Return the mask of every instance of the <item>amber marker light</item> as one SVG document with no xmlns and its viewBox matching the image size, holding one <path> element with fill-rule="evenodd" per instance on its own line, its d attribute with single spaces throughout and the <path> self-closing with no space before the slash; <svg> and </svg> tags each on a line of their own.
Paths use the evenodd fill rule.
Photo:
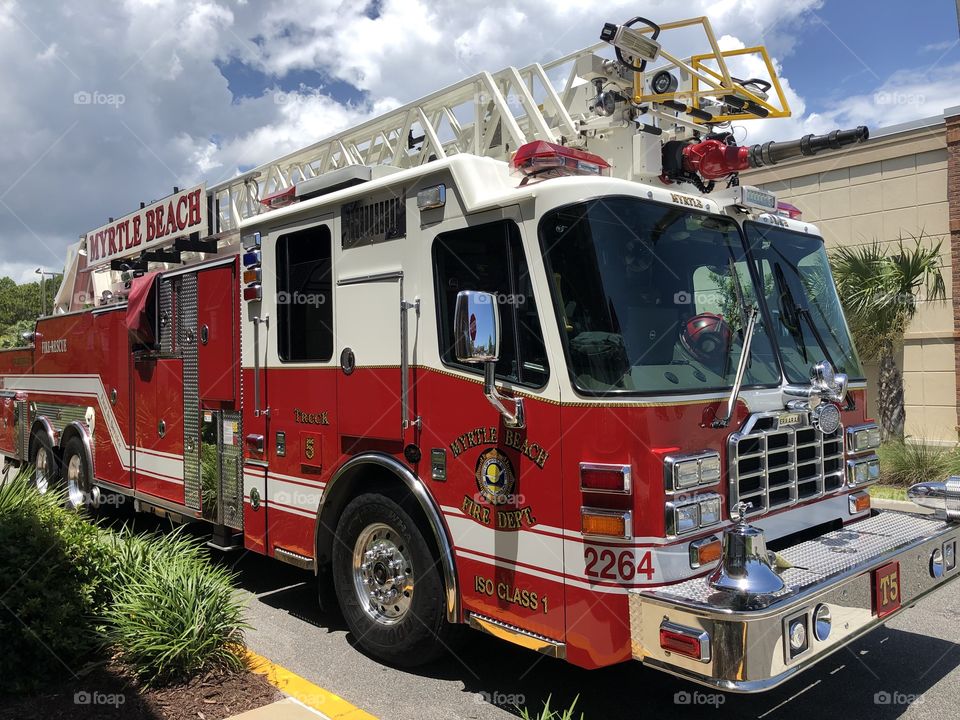
<svg viewBox="0 0 960 720">
<path fill-rule="evenodd" d="M 630 537 L 630 513 L 626 511 L 612 511 L 590 508 L 583 508 L 581 514 L 581 524 L 582 534 L 594 536 L 620 538 Z"/>
</svg>

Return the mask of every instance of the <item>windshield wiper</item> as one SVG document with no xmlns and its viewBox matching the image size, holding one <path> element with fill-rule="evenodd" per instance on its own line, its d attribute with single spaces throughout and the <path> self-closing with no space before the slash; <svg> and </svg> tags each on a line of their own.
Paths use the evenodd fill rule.
<svg viewBox="0 0 960 720">
<path fill-rule="evenodd" d="M 802 323 L 805 319 L 819 348 L 823 353 L 825 358 L 832 366 L 836 367 L 827 346 L 814 322 L 805 296 L 802 308 L 796 301 L 786 281 L 782 268 L 779 263 L 775 263 L 774 268 L 775 278 L 787 311 L 790 316 L 789 320 L 785 319 L 785 324 L 800 346 L 801 351 L 805 362 L 809 362 L 807 350 Z M 792 267 L 795 272 L 798 268 Z"/>
<path fill-rule="evenodd" d="M 738 398 L 742 385 L 745 372 L 750 358 L 752 341 L 759 313 L 756 306 L 752 305 L 745 309 L 747 317 L 747 322 L 743 337 L 743 342 L 734 383 L 727 406 L 725 418 L 715 418 L 711 424 L 711 428 L 723 428 L 728 426 L 734 414 Z"/>
</svg>

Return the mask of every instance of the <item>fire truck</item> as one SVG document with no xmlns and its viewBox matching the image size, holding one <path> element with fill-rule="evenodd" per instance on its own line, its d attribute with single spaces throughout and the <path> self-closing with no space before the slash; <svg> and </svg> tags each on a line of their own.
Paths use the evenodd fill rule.
<svg viewBox="0 0 960 720">
<path fill-rule="evenodd" d="M 722 50 L 706 17 L 660 25 L 640 17 L 604 25 L 599 44 L 551 62 L 476 76 L 214 186 L 184 188 L 87 233 L 71 247 L 54 312 L 38 320 L 24 347 L 0 353 L 1 449 L 7 468 L 25 466 L 40 492 L 61 486 L 71 507 L 95 506 L 108 497 L 127 497 L 137 510 L 209 525 L 213 546 L 250 550 L 316 573 L 320 603 L 338 605 L 363 651 L 384 662 L 409 666 L 437 657 L 464 625 L 584 668 L 597 668 L 630 660 L 726 691 L 761 692 L 797 675 L 956 577 L 960 477 L 920 484 L 910 496 L 936 512 L 925 516 L 872 510 L 867 487 L 879 477 L 879 428 L 867 417 L 864 373 L 847 328 L 818 229 L 767 191 L 740 183 L 740 172 L 866 141 L 866 127 L 743 147 L 733 137 L 740 123 L 790 115 L 773 63 L 762 47 Z M 707 51 L 692 55 L 671 50 L 669 38 L 702 35 Z"/>
</svg>

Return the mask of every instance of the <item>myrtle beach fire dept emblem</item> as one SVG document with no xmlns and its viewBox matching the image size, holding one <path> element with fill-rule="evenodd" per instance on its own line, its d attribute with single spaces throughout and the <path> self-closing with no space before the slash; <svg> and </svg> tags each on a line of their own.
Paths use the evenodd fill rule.
<svg viewBox="0 0 960 720">
<path fill-rule="evenodd" d="M 516 478 L 512 464 L 508 457 L 497 448 L 493 448 L 482 453 L 478 460 L 476 472 L 477 486 L 482 496 L 491 504 L 498 505 L 508 503 L 515 487 Z"/>
</svg>

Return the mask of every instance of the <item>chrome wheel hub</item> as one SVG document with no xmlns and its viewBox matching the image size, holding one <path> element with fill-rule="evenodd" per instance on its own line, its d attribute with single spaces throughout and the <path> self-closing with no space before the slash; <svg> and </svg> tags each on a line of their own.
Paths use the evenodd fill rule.
<svg viewBox="0 0 960 720">
<path fill-rule="evenodd" d="M 46 493 L 49 489 L 49 482 L 48 475 L 50 468 L 50 459 L 46 449 L 42 448 L 38 451 L 35 459 L 34 476 L 35 486 L 40 493 Z"/>
<path fill-rule="evenodd" d="M 369 526 L 360 533 L 354 548 L 353 559 L 354 585 L 360 605 L 373 620 L 383 625 L 392 625 L 401 621 L 409 611 L 414 588 L 412 563 L 409 557 L 410 549 L 399 535 L 388 525 L 378 523 Z"/>
<path fill-rule="evenodd" d="M 70 507 L 77 508 L 83 506 L 85 499 L 85 481 L 81 474 L 83 474 L 82 461 L 79 455 L 73 455 L 69 460 L 66 467 L 67 500 Z"/>
</svg>

